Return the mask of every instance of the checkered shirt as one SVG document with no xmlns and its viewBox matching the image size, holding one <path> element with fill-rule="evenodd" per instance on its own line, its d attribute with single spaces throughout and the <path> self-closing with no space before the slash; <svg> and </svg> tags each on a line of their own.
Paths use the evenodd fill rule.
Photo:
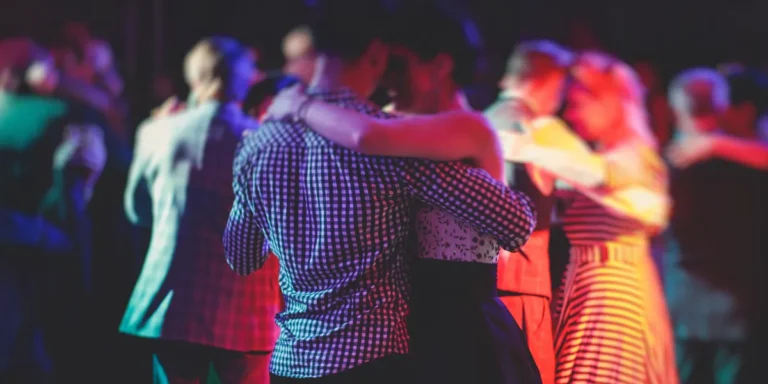
<svg viewBox="0 0 768 384">
<path fill-rule="evenodd" d="M 263 269 L 247 277 L 235 274 L 223 260 L 224 251 L 221 239 L 233 200 L 231 166 L 242 130 L 256 126 L 254 122 L 244 117 L 236 106 L 208 103 L 166 118 L 155 119 L 140 128 L 128 183 L 127 200 L 146 200 L 152 202 L 147 219 L 153 226 L 151 241 L 142 270 L 120 326 L 121 332 L 142 337 L 186 342 L 236 351 L 271 351 L 279 331 L 273 319 L 282 306 L 277 280 L 278 261 L 271 256 Z M 126 207 L 131 217 L 142 211 L 130 204 Z"/>
<path fill-rule="evenodd" d="M 238 273 L 247 274 L 261 267 L 270 248 L 280 260 L 279 282 L 285 299 L 285 310 L 276 317 L 280 332 L 271 363 L 271 372 L 281 377 L 308 378 L 332 375 L 385 356 L 408 353 L 408 335 L 406 330 L 409 290 L 407 255 L 414 253 L 407 246 L 417 199 L 443 209 L 499 238 L 501 246 L 514 250 L 527 240 L 535 223 L 533 208 L 528 198 L 492 179 L 486 172 L 456 163 L 438 163 L 424 160 L 366 156 L 338 146 L 309 130 L 304 122 L 266 120 L 259 130 L 245 139 L 236 157 L 234 168 L 235 201 L 224 237 L 227 260 Z M 390 117 L 347 90 L 323 92 L 313 89 L 310 94 L 325 101 L 381 118 Z"/>
</svg>

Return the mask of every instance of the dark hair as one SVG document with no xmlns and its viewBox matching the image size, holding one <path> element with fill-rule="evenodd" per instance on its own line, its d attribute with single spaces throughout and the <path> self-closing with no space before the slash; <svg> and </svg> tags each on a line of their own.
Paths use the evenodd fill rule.
<svg viewBox="0 0 768 384">
<path fill-rule="evenodd" d="M 393 38 L 392 43 L 406 47 L 424 60 L 430 60 L 441 54 L 448 54 L 453 60 L 454 64 L 453 77 L 457 84 L 462 87 L 472 84 L 483 71 L 486 64 L 482 38 L 474 21 L 468 16 L 466 11 L 456 5 L 449 2 L 436 0 L 411 0 L 403 6 L 400 13 L 397 17 L 397 32 Z"/>
<path fill-rule="evenodd" d="M 292 76 L 279 73 L 272 73 L 265 78 L 251 86 L 243 103 L 242 108 L 243 112 L 247 114 L 254 108 L 260 105 L 269 98 L 273 97 L 283 89 L 299 83 L 299 79 Z"/>
<path fill-rule="evenodd" d="M 390 1 L 380 0 L 316 0 L 309 3 L 311 17 L 308 25 L 312 33 L 314 46 L 317 52 L 330 56 L 350 60 L 359 59 L 365 52 L 373 41 L 377 40 L 388 41 L 389 31 L 393 27 L 391 21 L 393 6 Z"/>
<path fill-rule="evenodd" d="M 743 69 L 745 70 L 736 71 L 727 75 L 727 80 L 729 87 L 729 97 L 732 105 L 739 105 L 745 103 L 750 103 L 754 105 L 759 115 L 765 113 L 768 106 L 768 76 L 754 69 Z"/>
<path fill-rule="evenodd" d="M 211 80 L 218 79 L 221 81 L 223 96 L 229 100 L 242 100 L 245 96 L 248 90 L 255 65 L 253 58 L 249 50 L 232 37 L 214 36 L 205 39 L 199 42 L 193 50 L 200 49 L 204 51 L 210 61 L 210 66 L 204 70 L 209 71 L 204 75 Z"/>
</svg>

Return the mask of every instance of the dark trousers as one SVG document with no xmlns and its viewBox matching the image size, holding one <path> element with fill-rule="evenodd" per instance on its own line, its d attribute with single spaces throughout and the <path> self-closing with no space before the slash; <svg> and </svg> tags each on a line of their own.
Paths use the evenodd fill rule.
<svg viewBox="0 0 768 384">
<path fill-rule="evenodd" d="M 189 383 L 200 384 L 207 383 L 210 375 L 215 374 L 221 384 L 267 384 L 269 380 L 269 370 L 270 352 L 239 352 L 181 342 L 158 341 L 153 359 L 153 380 L 155 384 L 185 384 Z"/>
<path fill-rule="evenodd" d="M 413 383 L 409 366 L 408 357 L 401 355 L 393 355 L 376 360 L 337 374 L 318 378 L 300 379 L 288 378 L 272 375 L 271 378 L 271 384 L 382 384 L 406 384 Z"/>
</svg>

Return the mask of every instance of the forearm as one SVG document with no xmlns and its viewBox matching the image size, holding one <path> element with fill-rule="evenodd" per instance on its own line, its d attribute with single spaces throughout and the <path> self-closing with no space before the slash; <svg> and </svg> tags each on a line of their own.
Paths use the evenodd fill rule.
<svg viewBox="0 0 768 384">
<path fill-rule="evenodd" d="M 532 164 L 552 174 L 555 178 L 564 180 L 575 187 L 588 188 L 595 188 L 605 184 L 607 180 L 608 173 L 605 171 L 609 168 L 607 162 L 599 155 L 592 153 L 581 153 L 533 145 L 531 147 L 512 160 L 513 161 Z"/>
<path fill-rule="evenodd" d="M 418 162 L 411 167 L 405 179 L 416 196 L 429 204 L 443 209 L 460 219 L 476 226 L 483 232 L 491 235 L 498 239 L 502 248 L 513 251 L 522 246 L 533 231 L 536 219 L 534 206 L 528 197 L 518 191 L 505 187 L 503 183 L 492 179 L 489 174 L 482 170 L 471 168 L 455 163 Z"/>
<path fill-rule="evenodd" d="M 233 183 L 235 198 L 224 232 L 223 239 L 226 261 L 235 272 L 241 275 L 247 275 L 264 266 L 269 250 L 267 241 L 248 203 L 247 187 L 249 183 L 247 176 L 240 173 Z M 238 172 L 239 167 L 233 171 Z"/>
<path fill-rule="evenodd" d="M 233 209 L 224 233 L 223 242 L 225 250 L 226 261 L 233 270 L 240 275 L 245 276 L 263 267 L 269 254 L 269 248 L 260 228 L 253 223 L 246 221 Z"/>
<path fill-rule="evenodd" d="M 153 220 L 152 215 L 152 203 L 151 198 L 146 191 L 146 186 L 139 186 L 129 185 L 124 197 L 124 208 L 127 218 L 132 224 L 144 227 L 150 228 Z"/>
<path fill-rule="evenodd" d="M 746 166 L 762 170 L 768 169 L 768 145 L 758 141 L 746 140 L 732 137 L 720 136 L 715 139 L 713 148 L 714 156 L 742 164 Z"/>
<path fill-rule="evenodd" d="M 377 120 L 367 115 L 331 104 L 318 101 L 304 101 L 311 104 L 306 105 L 302 116 L 312 130 L 329 140 L 351 150 L 372 155 L 377 154 L 364 152 L 369 149 L 371 132 L 380 132 L 382 127 L 378 126 Z"/>
<path fill-rule="evenodd" d="M 582 191 L 584 194 L 607 208 L 616 214 L 633 220 L 649 228 L 650 232 L 654 232 L 662 229 L 667 226 L 671 209 L 671 202 L 668 196 L 660 191 L 656 191 L 646 188 L 637 186 L 605 191 L 593 191 L 595 190 Z"/>
<path fill-rule="evenodd" d="M 472 160 L 496 175 L 502 173 L 502 160 L 497 137 L 482 115 L 465 111 L 457 111 L 428 116 L 412 116 L 396 119 L 379 119 L 330 104 L 315 101 L 311 101 L 302 114 L 313 131 L 346 148 L 369 155 L 400 157 L 416 157 L 439 161 Z M 301 107 L 298 115 L 302 115 Z"/>
<path fill-rule="evenodd" d="M 150 187 L 144 175 L 144 155 L 138 155 L 134 159 L 129 169 L 125 191 L 123 197 L 124 208 L 126 216 L 132 224 L 146 227 L 151 227 L 153 219 L 152 214 L 152 199 L 150 195 Z M 137 154 L 139 150 L 137 145 Z"/>
</svg>

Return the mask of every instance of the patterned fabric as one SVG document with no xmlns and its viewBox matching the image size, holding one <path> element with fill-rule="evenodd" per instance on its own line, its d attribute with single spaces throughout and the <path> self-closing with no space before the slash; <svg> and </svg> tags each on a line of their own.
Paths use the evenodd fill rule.
<svg viewBox="0 0 768 384">
<path fill-rule="evenodd" d="M 587 194 L 573 190 L 560 190 L 556 192 L 565 209 L 561 216 L 561 222 L 571 245 L 591 245 L 609 242 L 638 246 L 648 246 L 649 230 L 648 225 L 618 210 L 627 194 L 619 199 L 613 199 L 617 193 L 632 187 L 640 187 L 658 196 L 667 196 L 668 174 L 665 165 L 653 149 L 636 141 L 630 141 L 618 146 L 614 150 L 600 154 L 606 161 L 608 177 L 603 186 L 595 194 Z M 656 211 L 661 199 L 648 199 L 646 211 Z M 638 211 L 634 214 L 644 215 L 644 212 Z"/>
<path fill-rule="evenodd" d="M 497 235 L 500 246 L 515 250 L 527 239 L 535 223 L 532 206 L 527 198 L 495 181 L 486 172 L 456 163 L 437 163 L 424 160 L 365 156 L 340 147 L 309 130 L 304 122 L 266 121 L 259 130 L 247 136 L 235 160 L 235 201 L 224 238 L 227 260 L 236 272 L 247 274 L 263 265 L 268 246 L 280 259 L 280 284 L 287 305 L 277 319 L 281 332 L 275 347 L 271 368 L 273 374 L 284 377 L 303 378 L 327 376 L 356 367 L 381 357 L 408 352 L 407 322 L 409 287 L 406 253 L 415 202 L 420 199 L 478 227 L 481 232 Z M 314 90 L 309 93 L 326 101 L 382 118 L 388 116 L 371 104 L 361 100 L 348 90 L 321 92 Z"/>
<path fill-rule="evenodd" d="M 558 301 L 555 318 L 556 383 L 629 383 L 674 384 L 679 383 L 675 362 L 675 353 L 670 322 L 658 274 L 646 247 L 638 247 L 615 244 L 574 246 L 571 251 L 571 259 L 566 271 L 562 288 L 562 295 Z"/>
<path fill-rule="evenodd" d="M 458 220 L 450 214 L 438 208 L 426 206 L 418 209 L 416 216 L 417 220 L 416 231 L 418 242 L 418 258 L 466 262 L 476 262 L 492 264 L 497 264 L 500 248 L 498 243 L 492 236 L 480 233 L 470 225 Z"/>
<path fill-rule="evenodd" d="M 661 283 L 651 257 L 648 240 L 648 227 L 628 215 L 606 207 L 592 198 L 575 191 L 561 191 L 565 205 L 563 220 L 564 229 L 572 245 L 570 258 L 555 310 L 555 327 L 556 383 L 643 383 L 678 384 L 672 332 Z M 659 194 L 666 193 L 660 188 L 665 185 L 666 171 L 650 148 L 637 148 L 647 152 L 647 157 L 635 159 L 631 163 L 639 167 L 635 178 L 623 177 L 623 184 L 605 185 L 605 189 L 616 188 L 635 183 Z M 613 164 L 627 164 L 611 154 L 603 154 Z"/>
<path fill-rule="evenodd" d="M 151 241 L 144 265 L 120 326 L 121 332 L 143 337 L 189 342 L 235 351 L 271 351 L 278 332 L 273 316 L 281 309 L 277 281 L 277 260 L 271 257 L 264 269 L 248 277 L 239 276 L 231 271 L 223 259 L 224 251 L 221 239 L 233 200 L 231 168 L 236 146 L 243 130 L 254 125 L 233 105 L 220 106 L 212 102 L 164 119 L 153 120 L 140 128 L 137 139 L 136 156 L 130 172 L 126 196 L 126 213 L 136 221 L 154 221 Z M 143 200 L 151 201 L 151 211 L 140 205 Z"/>
</svg>

